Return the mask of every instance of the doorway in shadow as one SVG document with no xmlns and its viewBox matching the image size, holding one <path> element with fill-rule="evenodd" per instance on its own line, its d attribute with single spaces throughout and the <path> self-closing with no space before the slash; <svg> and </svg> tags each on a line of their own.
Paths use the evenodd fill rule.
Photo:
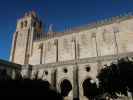
<svg viewBox="0 0 133 100">
<path fill-rule="evenodd" d="M 96 83 L 90 82 L 93 81 L 89 78 L 88 78 L 85 80 L 84 81 L 82 85 L 83 87 L 83 95 L 87 97 L 88 99 L 92 99 L 96 96 L 98 92 Z"/>
<path fill-rule="evenodd" d="M 64 97 L 68 96 L 68 95 L 72 89 L 72 86 L 69 80 L 65 79 L 61 82 L 60 86 L 61 90 L 61 95 Z"/>
</svg>

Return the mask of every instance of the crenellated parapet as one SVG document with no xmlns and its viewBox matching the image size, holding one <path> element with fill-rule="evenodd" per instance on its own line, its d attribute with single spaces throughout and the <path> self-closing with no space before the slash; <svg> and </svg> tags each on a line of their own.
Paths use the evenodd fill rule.
<svg viewBox="0 0 133 100">
<path fill-rule="evenodd" d="M 122 21 L 127 20 L 133 18 L 133 13 L 131 12 L 127 12 L 129 13 L 125 13 L 118 16 L 116 16 L 109 18 L 94 22 L 92 22 L 86 25 L 84 25 L 80 27 L 72 28 L 68 31 L 60 32 L 54 32 L 51 36 L 51 34 L 44 33 L 43 36 L 35 40 L 38 41 L 51 38 L 60 36 L 65 35 L 72 34 L 73 33 L 77 33 L 81 31 L 90 29 L 94 28 L 98 28 L 98 27 L 110 24 L 115 23 L 120 23 Z"/>
</svg>

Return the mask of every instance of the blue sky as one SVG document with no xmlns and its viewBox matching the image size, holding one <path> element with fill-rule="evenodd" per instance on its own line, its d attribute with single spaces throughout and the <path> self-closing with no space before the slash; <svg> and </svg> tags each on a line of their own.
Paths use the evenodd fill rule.
<svg viewBox="0 0 133 100">
<path fill-rule="evenodd" d="M 35 12 L 39 15 L 43 22 L 45 27 L 43 27 L 47 30 L 49 24 L 53 24 L 56 30 L 58 31 L 62 31 L 66 28 L 64 27 L 73 27 L 80 26 L 99 20 L 111 17 L 111 16 L 115 16 L 126 13 L 127 12 L 133 12 L 133 0 L 1 0 L 0 3 L 0 59 L 3 59 L 8 60 L 9 58 L 11 45 L 13 32 L 15 31 L 16 26 L 16 22 L 20 17 L 24 15 L 24 13 L 32 10 L 37 11 Z"/>
</svg>

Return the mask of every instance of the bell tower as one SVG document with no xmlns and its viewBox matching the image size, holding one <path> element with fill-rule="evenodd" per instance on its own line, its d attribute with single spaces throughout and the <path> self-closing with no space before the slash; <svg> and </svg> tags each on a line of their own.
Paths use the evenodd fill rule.
<svg viewBox="0 0 133 100">
<path fill-rule="evenodd" d="M 10 61 L 16 63 L 24 65 L 24 64 L 28 64 L 29 62 L 29 58 L 32 54 L 33 42 L 34 39 L 41 37 L 43 31 L 42 27 L 42 23 L 39 19 L 35 12 L 34 11 L 30 11 L 32 12 L 25 13 L 24 17 L 20 18 L 17 22 L 16 30 L 14 34 L 13 35 L 12 45 L 10 57 Z"/>
</svg>

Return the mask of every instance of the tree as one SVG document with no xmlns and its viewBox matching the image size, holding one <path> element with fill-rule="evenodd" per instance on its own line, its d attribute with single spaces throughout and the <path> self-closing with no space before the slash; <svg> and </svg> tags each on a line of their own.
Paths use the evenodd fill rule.
<svg viewBox="0 0 133 100">
<path fill-rule="evenodd" d="M 18 96 L 21 97 L 25 96 L 28 97 L 26 96 L 34 97 L 32 96 L 36 97 L 34 96 L 38 97 L 42 97 L 46 100 L 63 100 L 63 97 L 56 91 L 54 90 L 56 89 L 51 89 L 51 86 L 48 81 L 45 81 L 37 78 L 37 74 L 35 78 L 35 79 L 32 80 L 28 78 L 23 78 L 20 73 L 21 72 L 17 72 L 16 75 L 15 79 L 8 78 L 7 72 L 6 74 L 4 70 L 3 72 L 2 70 L 1 75 L 3 75 L 4 78 L 1 78 L 0 81 L 0 96 L 9 96 L 13 97 L 13 98 Z"/>
<path fill-rule="evenodd" d="M 133 81 L 133 62 L 127 58 L 123 58 L 123 59 L 118 60 L 116 64 L 112 63 L 110 66 L 106 66 L 105 68 L 101 70 L 97 77 L 99 80 L 99 86 L 101 93 L 101 94 L 108 93 L 112 98 L 116 98 L 118 97 L 117 94 L 123 94 L 127 96 L 127 91 L 129 91 L 133 93 L 133 85 L 132 87 Z"/>
</svg>

